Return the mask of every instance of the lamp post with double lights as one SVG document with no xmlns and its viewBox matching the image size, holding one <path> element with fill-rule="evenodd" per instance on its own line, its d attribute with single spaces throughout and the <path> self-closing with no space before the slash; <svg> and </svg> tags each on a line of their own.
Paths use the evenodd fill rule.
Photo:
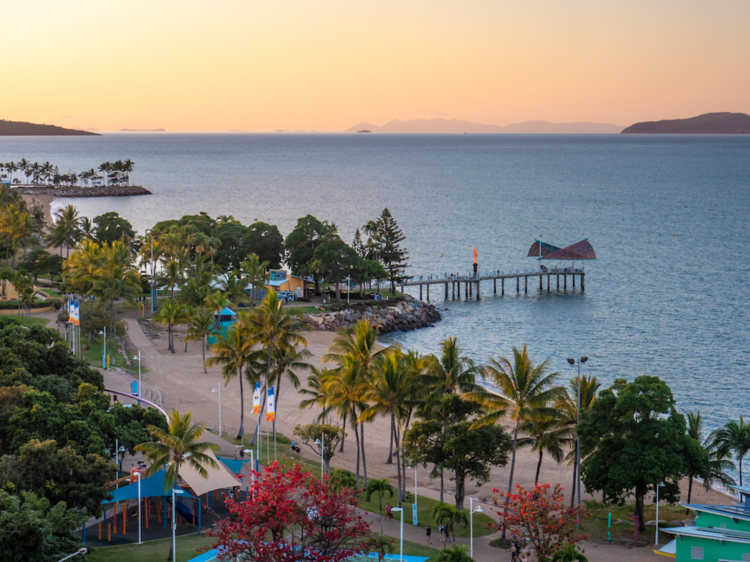
<svg viewBox="0 0 750 562">
<path fill-rule="evenodd" d="M 581 378 L 581 365 L 587 362 L 588 358 L 589 357 L 583 356 L 577 360 L 573 358 L 568 358 L 567 360 L 570 365 L 574 367 L 577 363 L 578 372 L 577 383 L 577 404 L 576 441 L 576 460 L 577 482 L 577 503 L 580 508 L 581 502 L 581 488 L 580 461 L 580 442 L 579 429 L 580 419 L 581 397 L 581 390 L 580 386 Z M 580 521 L 578 527 L 580 529 Z"/>
</svg>

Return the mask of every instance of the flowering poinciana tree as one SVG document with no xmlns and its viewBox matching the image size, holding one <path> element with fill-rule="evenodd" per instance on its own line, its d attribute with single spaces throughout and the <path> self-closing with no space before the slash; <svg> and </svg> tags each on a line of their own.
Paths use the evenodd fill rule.
<svg viewBox="0 0 750 562">
<path fill-rule="evenodd" d="M 563 486 L 557 484 L 552 490 L 549 484 L 538 485 L 532 490 L 528 490 L 517 484 L 515 494 L 500 493 L 494 501 L 495 506 L 501 504 L 506 497 L 510 499 L 504 524 L 511 529 L 511 536 L 521 548 L 530 549 L 523 554 L 523 558 L 530 558 L 535 552 L 538 562 L 548 561 L 556 551 L 567 544 L 574 544 L 586 538 L 585 534 L 576 534 L 576 526 L 582 518 L 591 516 L 585 508 L 564 506 Z M 498 529 L 503 527 L 503 512 L 497 511 L 501 519 Z M 496 487 L 492 492 L 499 493 Z"/>
<path fill-rule="evenodd" d="M 339 562 L 367 549 L 370 531 L 369 525 L 355 513 L 355 494 L 349 489 L 334 490 L 326 477 L 322 482 L 297 466 L 286 471 L 275 463 L 256 475 L 255 483 L 250 489 L 251 501 L 238 501 L 228 498 L 226 503 L 232 517 L 223 521 L 217 535 L 219 540 L 212 548 L 218 548 L 227 560 L 236 560 L 264 562 Z"/>
</svg>

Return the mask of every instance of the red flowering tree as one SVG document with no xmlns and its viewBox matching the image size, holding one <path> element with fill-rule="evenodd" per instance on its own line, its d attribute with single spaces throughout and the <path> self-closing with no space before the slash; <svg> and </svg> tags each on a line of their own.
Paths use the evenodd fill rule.
<svg viewBox="0 0 750 562">
<path fill-rule="evenodd" d="M 275 463 L 256 475 L 256 481 L 250 489 L 251 501 L 227 499 L 226 504 L 232 516 L 223 521 L 217 534 L 218 540 L 213 547 L 232 560 L 267 562 L 340 562 L 368 548 L 370 530 L 369 525 L 355 513 L 356 497 L 353 491 L 347 488 L 334 491 L 326 477 L 322 482 L 297 466 L 286 471 Z"/>
<path fill-rule="evenodd" d="M 520 549 L 528 549 L 523 555 L 523 559 L 530 558 L 534 553 L 539 562 L 547 562 L 556 551 L 568 544 L 574 544 L 585 539 L 585 535 L 577 534 L 576 527 L 582 518 L 591 516 L 585 508 L 565 506 L 562 486 L 558 484 L 552 490 L 549 484 L 538 485 L 532 490 L 528 490 L 517 484 L 515 494 L 500 493 L 498 489 L 493 489 L 493 493 L 499 493 L 493 501 L 496 506 L 504 502 L 504 498 L 509 498 L 508 510 L 503 522 L 503 511 L 497 511 L 501 521 L 496 525 L 499 530 L 504 526 L 510 528 L 512 540 L 516 541 Z"/>
</svg>

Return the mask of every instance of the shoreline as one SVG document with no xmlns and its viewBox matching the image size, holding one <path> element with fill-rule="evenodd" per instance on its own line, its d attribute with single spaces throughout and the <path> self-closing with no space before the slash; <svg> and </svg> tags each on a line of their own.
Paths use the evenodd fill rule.
<svg viewBox="0 0 750 562">
<path fill-rule="evenodd" d="M 46 196 L 56 198 L 62 198 L 66 197 L 77 198 L 110 197 L 123 197 L 151 195 L 152 192 L 140 186 L 126 186 L 94 187 L 90 188 L 78 187 L 58 187 L 35 186 L 31 187 L 15 187 L 16 191 L 22 195 L 27 195 Z"/>
</svg>

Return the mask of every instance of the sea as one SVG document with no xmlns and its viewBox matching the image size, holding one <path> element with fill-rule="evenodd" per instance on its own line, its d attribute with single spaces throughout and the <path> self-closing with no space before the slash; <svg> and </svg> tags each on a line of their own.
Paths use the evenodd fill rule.
<svg viewBox="0 0 750 562">
<path fill-rule="evenodd" d="M 588 238 L 598 259 L 585 262 L 586 288 L 555 289 L 539 291 L 538 280 L 530 280 L 528 293 L 516 294 L 515 283 L 506 283 L 506 296 L 493 295 L 491 282 L 483 283 L 481 300 L 443 301 L 443 287 L 433 287 L 430 300 L 441 309 L 444 319 L 432 328 L 394 335 L 387 340 L 424 353 L 438 352 L 441 339 L 456 335 L 464 352 L 478 362 L 511 354 L 512 347 L 526 345 L 535 362 L 545 361 L 566 380 L 576 373 L 566 358 L 588 357 L 582 372 L 595 375 L 606 385 L 618 378 L 632 379 L 642 374 L 656 375 L 669 383 L 681 412 L 701 411 L 708 431 L 742 415 L 749 417 L 750 333 L 750 136 L 319 134 L 120 134 L 86 137 L 0 137 L 0 162 L 27 160 L 57 164 L 61 173 L 85 170 L 116 159 L 134 160 L 133 182 L 154 192 L 146 197 L 65 199 L 54 202 L 56 207 L 73 203 L 86 217 L 116 210 L 141 233 L 158 221 L 206 211 L 210 216 L 231 215 L 246 224 L 259 220 L 276 224 L 285 236 L 300 217 L 309 214 L 335 223 L 344 240 L 351 242 L 356 229 L 388 207 L 406 236 L 411 275 L 470 274 L 475 246 L 480 271 L 538 271 L 539 261 L 525 256 L 536 238 L 560 247 Z"/>
</svg>

